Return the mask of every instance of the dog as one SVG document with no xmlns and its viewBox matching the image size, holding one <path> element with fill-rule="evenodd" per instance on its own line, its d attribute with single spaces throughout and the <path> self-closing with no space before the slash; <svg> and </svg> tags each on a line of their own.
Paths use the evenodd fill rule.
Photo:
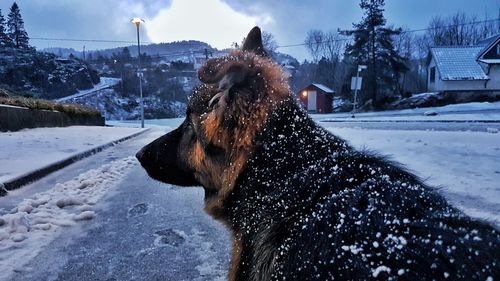
<svg viewBox="0 0 500 281">
<path fill-rule="evenodd" d="M 471 219 L 452 206 L 432 188 L 397 164 L 370 152 L 355 150 L 344 140 L 330 133 L 312 121 L 291 92 L 281 67 L 271 60 L 263 48 L 260 28 L 256 27 L 250 31 L 241 48 L 224 57 L 211 59 L 197 72 L 202 85 L 194 89 L 189 100 L 185 120 L 178 128 L 150 143 L 137 153 L 137 158 L 152 178 L 165 183 L 183 186 L 203 186 L 205 193 L 205 210 L 216 219 L 221 221 L 231 230 L 233 245 L 228 280 L 492 280 L 500 278 L 500 231 L 485 223 Z"/>
</svg>

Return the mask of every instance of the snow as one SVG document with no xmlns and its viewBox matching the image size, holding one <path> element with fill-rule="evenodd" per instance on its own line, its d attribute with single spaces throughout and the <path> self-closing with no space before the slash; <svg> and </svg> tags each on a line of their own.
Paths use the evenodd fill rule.
<svg viewBox="0 0 500 281">
<path fill-rule="evenodd" d="M 69 227 L 75 226 L 83 221 L 91 220 L 98 215 L 97 211 L 93 210 L 93 206 L 109 191 L 118 185 L 131 168 L 138 164 L 134 157 L 127 157 L 88 171 L 64 183 L 58 183 L 50 190 L 35 194 L 25 199 L 15 208 L 11 212 L 0 217 L 0 221 L 4 224 L 0 231 L 0 280 L 8 280 L 9 275 L 21 268 L 37 255 L 40 251 Z"/>
<path fill-rule="evenodd" d="M 322 84 L 315 83 L 311 84 L 313 85 L 321 90 L 326 93 L 334 93 L 335 91 L 324 85 Z"/>
<path fill-rule="evenodd" d="M 77 93 L 73 95 L 68 96 L 55 100 L 58 102 L 64 102 L 72 99 L 90 95 L 101 90 L 117 85 L 121 80 L 122 79 L 117 78 L 105 77 L 101 77 L 99 83 L 93 86 L 95 87 L 86 90 L 82 90 Z"/>
<path fill-rule="evenodd" d="M 389 267 L 382 265 L 380 266 L 375 269 L 374 270 L 372 274 L 373 277 L 375 278 L 379 277 L 378 276 L 381 272 L 385 272 L 390 273 L 391 271 L 391 269 Z"/>
<path fill-rule="evenodd" d="M 73 127 L 55 128 L 44 128 L 28 129 L 16 132 L 12 132 L 0 133 L 0 141 L 2 148 L 0 151 L 0 184 L 41 168 L 58 161 L 66 159 L 74 155 L 87 151 L 96 147 L 136 133 L 141 129 L 131 128 L 120 128 L 89 126 L 71 126 Z"/>
</svg>

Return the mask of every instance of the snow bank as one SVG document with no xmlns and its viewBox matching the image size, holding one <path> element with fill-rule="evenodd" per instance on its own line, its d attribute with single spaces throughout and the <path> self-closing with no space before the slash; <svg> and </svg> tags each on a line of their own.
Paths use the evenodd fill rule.
<svg viewBox="0 0 500 281">
<path fill-rule="evenodd" d="M 0 280 L 7 280 L 9 275 L 21 268 L 33 258 L 46 246 L 68 227 L 74 226 L 80 222 L 90 220 L 97 215 L 93 208 L 97 201 L 105 195 L 107 191 L 119 184 L 130 169 L 138 164 L 134 157 L 127 157 L 88 171 L 67 182 L 55 184 L 55 187 L 45 192 L 39 193 L 23 201 L 9 213 L 0 217 Z"/>
<path fill-rule="evenodd" d="M 94 126 L 71 126 L 73 127 L 55 128 L 42 128 L 30 129 L 14 132 L 0 133 L 0 184 L 18 177 L 25 174 L 91 149 L 136 133 L 141 129 L 127 128 L 93 127 Z"/>
</svg>

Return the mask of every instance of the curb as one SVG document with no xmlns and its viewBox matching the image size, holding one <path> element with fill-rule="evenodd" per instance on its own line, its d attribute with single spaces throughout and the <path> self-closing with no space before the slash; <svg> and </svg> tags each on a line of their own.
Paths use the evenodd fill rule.
<svg viewBox="0 0 500 281">
<path fill-rule="evenodd" d="M 7 195 L 8 191 L 17 189 L 27 184 L 31 183 L 44 177 L 71 164 L 95 154 L 117 144 L 135 137 L 144 133 L 150 130 L 149 128 L 125 137 L 110 142 L 85 151 L 48 165 L 39 169 L 32 171 L 20 176 L 2 183 L 0 183 L 0 197 Z"/>
<path fill-rule="evenodd" d="M 320 122 L 331 123 L 335 122 L 350 123 L 489 123 L 487 124 L 496 123 L 500 123 L 500 120 L 379 120 L 381 119 L 369 120 L 365 119 L 359 120 L 354 119 L 348 120 L 343 120 L 345 119 L 340 120 L 332 119 L 326 119 L 322 120 L 317 120 Z"/>
</svg>

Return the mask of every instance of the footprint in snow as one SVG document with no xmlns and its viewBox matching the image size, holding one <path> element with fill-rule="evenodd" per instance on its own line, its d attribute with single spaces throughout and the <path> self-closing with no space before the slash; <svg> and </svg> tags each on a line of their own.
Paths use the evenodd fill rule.
<svg viewBox="0 0 500 281">
<path fill-rule="evenodd" d="M 164 246 L 168 245 L 172 246 L 177 247 L 184 243 L 185 242 L 185 238 L 183 232 L 178 231 L 170 229 L 163 229 L 165 230 L 156 231 L 155 234 L 157 237 L 153 243 L 157 246 Z"/>
<path fill-rule="evenodd" d="M 128 213 L 129 217 L 135 217 L 143 215 L 147 213 L 148 209 L 148 204 L 144 203 L 141 203 L 137 204 L 129 209 Z"/>
</svg>

